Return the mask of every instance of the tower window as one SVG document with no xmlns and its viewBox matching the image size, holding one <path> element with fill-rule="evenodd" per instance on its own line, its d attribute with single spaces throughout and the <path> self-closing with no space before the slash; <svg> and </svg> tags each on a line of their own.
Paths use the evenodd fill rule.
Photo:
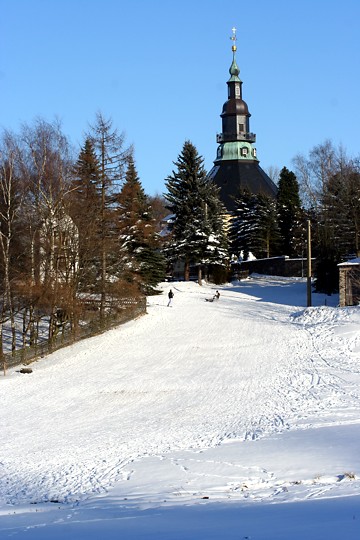
<svg viewBox="0 0 360 540">
<path fill-rule="evenodd" d="M 248 153 L 248 148 L 244 147 L 241 149 L 241 155 L 246 156 Z"/>
<path fill-rule="evenodd" d="M 239 132 L 244 132 L 244 124 L 240 123 L 239 126 Z"/>
</svg>

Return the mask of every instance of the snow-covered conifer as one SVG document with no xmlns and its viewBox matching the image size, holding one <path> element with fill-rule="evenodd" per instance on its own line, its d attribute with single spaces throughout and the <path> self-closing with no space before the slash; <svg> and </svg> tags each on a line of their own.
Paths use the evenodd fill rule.
<svg viewBox="0 0 360 540">
<path fill-rule="evenodd" d="M 203 163 L 203 158 L 199 155 L 195 146 L 189 141 L 185 141 L 183 148 L 175 164 L 176 168 L 166 180 L 166 184 L 168 191 L 166 195 L 170 210 L 174 215 L 171 240 L 167 249 L 168 256 L 173 260 L 183 260 L 185 264 L 184 279 L 189 280 L 190 263 L 197 264 L 199 271 L 199 282 L 201 282 L 201 268 L 203 264 L 208 264 L 224 265 L 227 257 L 226 237 L 224 227 L 224 219 L 225 210 L 219 199 L 217 187 L 207 178 Z"/>
</svg>

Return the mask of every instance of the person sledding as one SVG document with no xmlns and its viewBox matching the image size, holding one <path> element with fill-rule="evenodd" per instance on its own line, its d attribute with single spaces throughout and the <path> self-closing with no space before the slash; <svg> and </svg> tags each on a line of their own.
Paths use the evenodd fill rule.
<svg viewBox="0 0 360 540">
<path fill-rule="evenodd" d="M 219 300 L 220 296 L 220 294 L 218 290 L 217 290 L 214 296 L 210 299 L 204 299 L 208 302 L 212 302 L 216 300 Z"/>
</svg>

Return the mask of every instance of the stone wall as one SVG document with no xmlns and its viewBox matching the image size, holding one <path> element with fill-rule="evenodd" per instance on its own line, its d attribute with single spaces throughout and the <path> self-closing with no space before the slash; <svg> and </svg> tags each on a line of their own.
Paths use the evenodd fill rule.
<svg viewBox="0 0 360 540">
<path fill-rule="evenodd" d="M 341 264 L 339 267 L 339 303 L 340 307 L 356 305 L 360 305 L 360 264 L 356 265 L 352 264 L 347 265 Z"/>
</svg>

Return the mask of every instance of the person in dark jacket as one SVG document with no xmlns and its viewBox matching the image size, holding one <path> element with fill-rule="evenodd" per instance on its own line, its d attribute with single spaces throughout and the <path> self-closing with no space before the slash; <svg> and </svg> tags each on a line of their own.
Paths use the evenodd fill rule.
<svg viewBox="0 0 360 540">
<path fill-rule="evenodd" d="M 169 293 L 168 294 L 169 301 L 168 302 L 167 306 L 168 308 L 171 304 L 172 300 L 174 296 L 174 294 L 172 290 L 170 289 Z"/>
</svg>

